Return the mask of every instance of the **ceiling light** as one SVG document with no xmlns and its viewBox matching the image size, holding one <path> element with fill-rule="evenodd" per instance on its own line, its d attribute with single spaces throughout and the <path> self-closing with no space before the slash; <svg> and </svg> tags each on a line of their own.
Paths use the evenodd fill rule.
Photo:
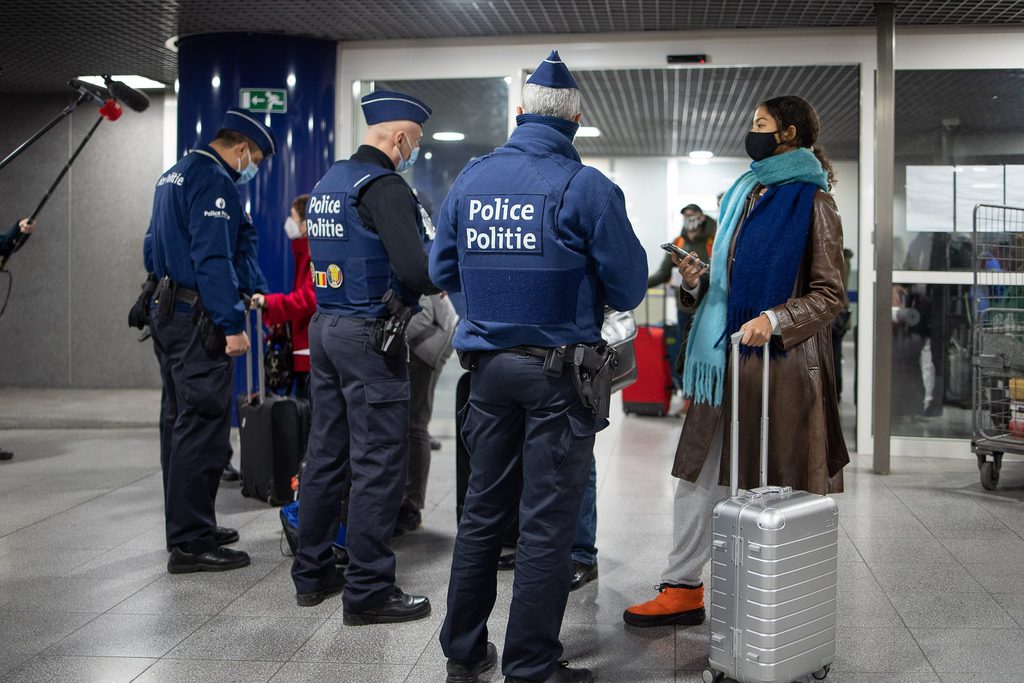
<svg viewBox="0 0 1024 683">
<path fill-rule="evenodd" d="M 696 150 L 689 152 L 689 158 L 694 159 L 709 159 L 714 157 L 714 153 L 710 151 L 704 150 Z"/>
<path fill-rule="evenodd" d="M 287 76 L 286 81 L 288 87 L 294 87 L 296 83 L 296 77 L 294 73 L 291 73 Z"/>
<path fill-rule="evenodd" d="M 432 159 L 433 155 L 431 151 L 427 151 L 424 156 L 425 159 L 428 160 Z"/>
<path fill-rule="evenodd" d="M 109 77 L 115 81 L 119 81 L 132 88 L 137 89 L 158 89 L 162 90 L 166 88 L 165 84 L 142 76 L 134 75 L 114 75 Z M 105 84 L 102 76 L 82 76 L 78 80 L 103 87 Z"/>
<path fill-rule="evenodd" d="M 601 135 L 601 131 L 598 128 L 590 126 L 581 126 L 576 133 L 576 137 L 590 138 L 591 137 L 598 137 Z"/>
<path fill-rule="evenodd" d="M 221 84 L 221 80 L 219 76 L 215 75 L 211 81 L 211 86 L 215 89 L 219 88 Z"/>
<path fill-rule="evenodd" d="M 442 132 L 437 132 L 432 135 L 432 139 L 438 141 L 461 141 L 465 139 L 465 135 L 463 133 L 451 131 L 440 131 Z"/>
<path fill-rule="evenodd" d="M 709 159 L 698 158 L 689 158 L 688 163 L 692 165 L 709 165 Z"/>
</svg>

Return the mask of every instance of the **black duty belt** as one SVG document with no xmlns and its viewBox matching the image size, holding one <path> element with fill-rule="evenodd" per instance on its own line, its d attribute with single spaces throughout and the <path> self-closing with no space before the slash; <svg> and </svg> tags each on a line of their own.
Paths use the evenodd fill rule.
<svg viewBox="0 0 1024 683">
<path fill-rule="evenodd" d="M 553 349 L 549 348 L 523 345 L 521 346 L 512 347 L 509 351 L 521 353 L 532 356 L 542 358 L 546 358 Z"/>
<path fill-rule="evenodd" d="M 175 288 L 175 298 L 178 300 L 193 306 L 199 301 L 200 296 L 198 291 L 192 290 L 182 287 L 180 285 Z"/>
</svg>

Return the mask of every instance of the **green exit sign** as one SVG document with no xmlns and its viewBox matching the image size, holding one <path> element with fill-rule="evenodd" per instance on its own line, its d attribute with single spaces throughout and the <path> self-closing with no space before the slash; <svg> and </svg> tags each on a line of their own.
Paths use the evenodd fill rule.
<svg viewBox="0 0 1024 683">
<path fill-rule="evenodd" d="M 287 91 L 282 89 L 243 88 L 240 91 L 240 107 L 255 112 L 278 113 L 287 113 Z"/>
</svg>

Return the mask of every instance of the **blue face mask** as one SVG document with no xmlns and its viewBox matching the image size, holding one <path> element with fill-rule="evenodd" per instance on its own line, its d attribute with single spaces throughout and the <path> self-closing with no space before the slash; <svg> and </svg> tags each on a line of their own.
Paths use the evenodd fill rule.
<svg viewBox="0 0 1024 683">
<path fill-rule="evenodd" d="M 252 160 L 251 154 L 247 147 L 246 151 L 249 156 L 249 161 L 247 166 L 243 169 L 237 169 L 241 175 L 235 182 L 236 185 L 244 185 L 253 179 L 256 175 L 258 171 L 258 167 Z M 239 158 L 239 166 L 241 162 Z"/>
<path fill-rule="evenodd" d="M 396 168 L 398 173 L 403 173 L 412 168 L 418 157 L 419 147 L 412 148 L 410 142 L 411 152 L 408 159 L 401 159 Z M 401 152 L 401 146 L 399 146 L 400 154 Z"/>
</svg>

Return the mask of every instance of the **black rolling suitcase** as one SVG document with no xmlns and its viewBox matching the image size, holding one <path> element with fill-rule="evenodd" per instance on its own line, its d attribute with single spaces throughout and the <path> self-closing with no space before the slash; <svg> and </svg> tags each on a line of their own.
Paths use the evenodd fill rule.
<svg viewBox="0 0 1024 683">
<path fill-rule="evenodd" d="M 257 388 L 253 391 L 251 351 L 246 356 L 247 395 L 237 397 L 241 451 L 241 491 L 243 495 L 253 497 L 276 506 L 283 505 L 293 499 L 291 482 L 305 453 L 311 421 L 310 407 L 307 401 L 290 396 L 268 395 L 265 390 L 264 343 L 261 311 L 256 310 L 256 327 L 252 335 L 253 344 L 257 347 Z"/>
</svg>

